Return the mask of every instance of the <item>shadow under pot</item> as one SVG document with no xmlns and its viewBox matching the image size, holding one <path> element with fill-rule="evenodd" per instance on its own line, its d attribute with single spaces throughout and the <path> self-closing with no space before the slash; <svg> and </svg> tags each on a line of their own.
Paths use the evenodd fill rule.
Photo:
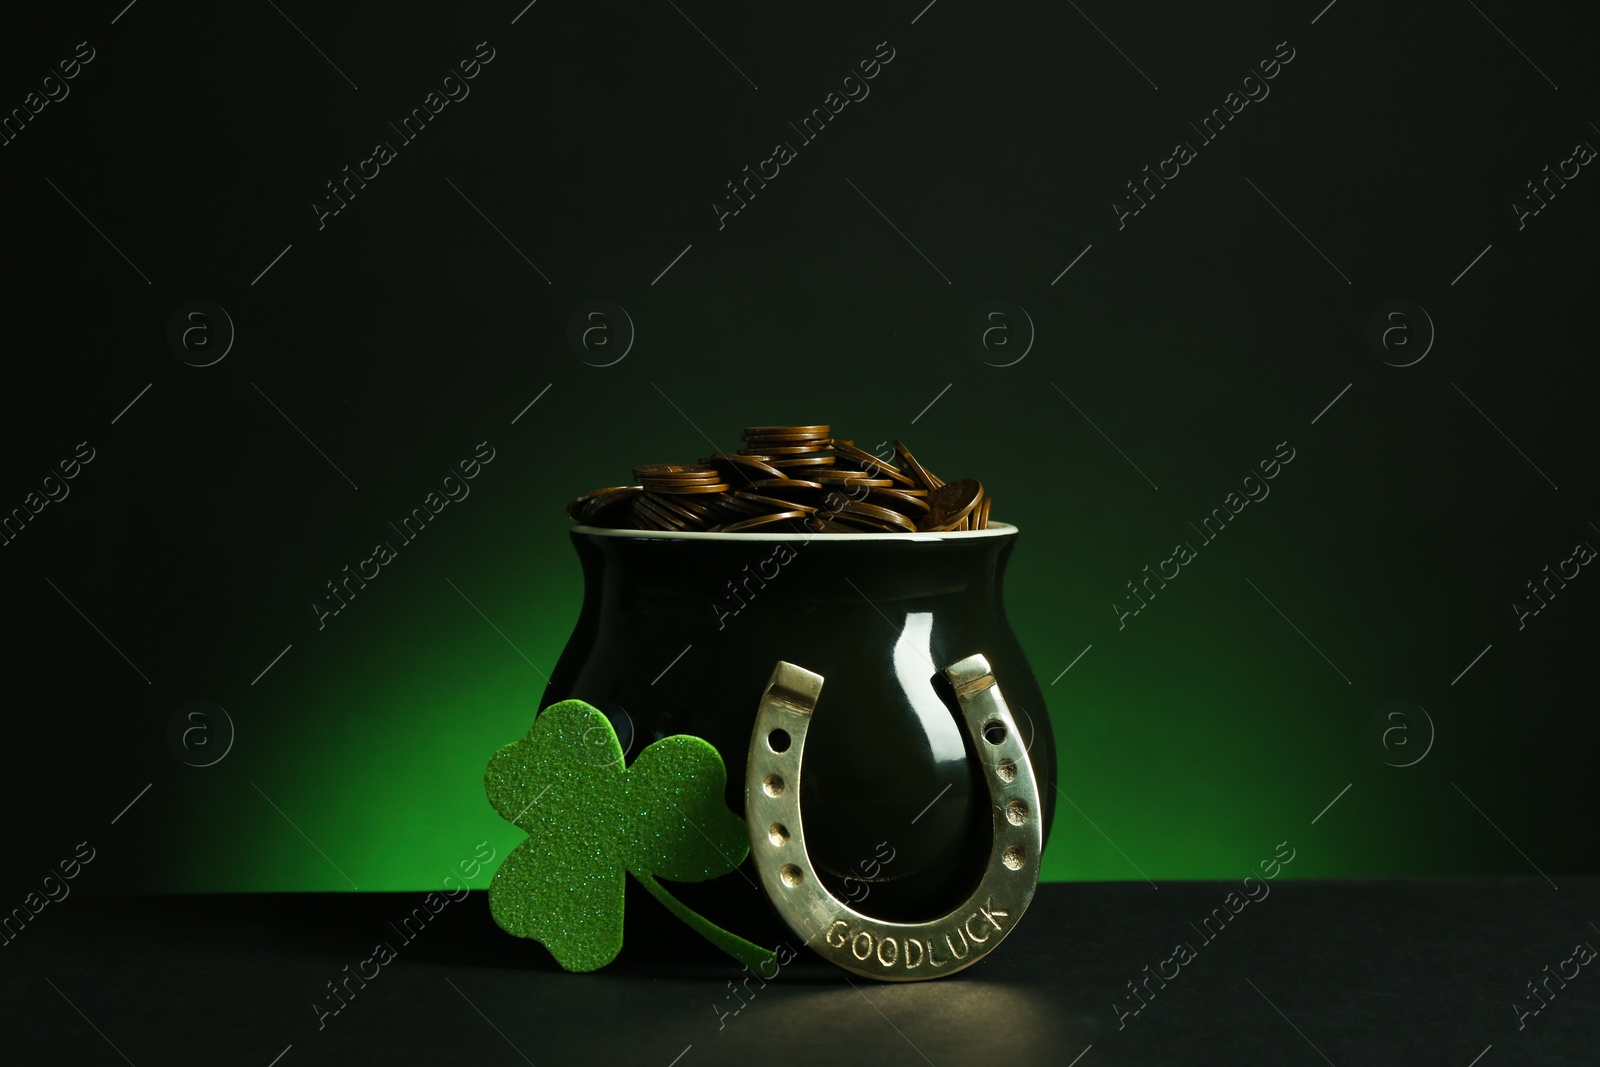
<svg viewBox="0 0 1600 1067">
<path fill-rule="evenodd" d="M 811 859 L 825 885 L 837 898 L 876 918 L 899 922 L 930 921 L 962 901 L 981 879 L 992 833 L 988 791 L 942 669 L 976 652 L 987 658 L 1025 744 L 1039 787 L 1047 841 L 1055 805 L 1054 742 L 1042 694 L 1003 611 L 1002 578 L 1019 533 L 1013 525 L 993 524 L 981 531 L 860 534 L 663 533 L 578 526 L 570 532 L 583 567 L 585 588 L 582 612 L 539 706 L 577 697 L 599 708 L 609 718 L 630 761 L 650 742 L 678 733 L 702 737 L 717 748 L 728 771 L 727 804 L 743 815 L 746 756 L 759 702 L 777 661 L 785 660 L 822 675 L 826 686 L 811 723 L 800 781 L 800 807 Z M 744 874 L 673 889 L 718 922 L 769 945 L 790 935 L 769 908 L 747 859 Z"/>
</svg>

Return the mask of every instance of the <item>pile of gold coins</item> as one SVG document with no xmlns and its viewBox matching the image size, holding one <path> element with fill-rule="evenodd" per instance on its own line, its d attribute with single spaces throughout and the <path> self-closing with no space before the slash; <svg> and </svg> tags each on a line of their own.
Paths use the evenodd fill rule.
<svg viewBox="0 0 1600 1067">
<path fill-rule="evenodd" d="M 986 529 L 991 503 L 978 480 L 966 479 L 946 483 L 927 470 L 898 439 L 892 443 L 895 463 L 855 447 L 852 441 L 833 438 L 828 425 L 747 427 L 743 433 L 744 448 L 737 452 L 720 452 L 693 464 L 656 464 L 633 468 L 633 484 L 597 489 L 570 501 L 567 513 L 578 522 L 591 526 L 674 532 L 801 532 L 828 533 L 964 531 Z"/>
</svg>

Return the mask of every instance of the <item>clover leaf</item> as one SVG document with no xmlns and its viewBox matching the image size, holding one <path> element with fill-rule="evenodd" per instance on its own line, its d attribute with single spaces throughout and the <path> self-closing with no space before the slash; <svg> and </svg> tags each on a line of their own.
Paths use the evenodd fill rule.
<svg viewBox="0 0 1600 1067">
<path fill-rule="evenodd" d="M 682 904 L 655 880 L 701 881 L 733 871 L 749 848 L 744 821 L 724 805 L 726 771 L 718 751 L 702 738 L 672 735 L 646 747 L 629 768 L 613 728 L 602 712 L 581 700 L 566 700 L 541 711 L 525 737 L 500 749 L 488 763 L 484 784 L 490 803 L 501 816 L 527 832 L 528 838 L 509 853 L 491 881 L 489 900 L 494 921 L 512 935 L 539 940 L 568 971 L 592 971 L 614 960 L 623 943 L 625 872 L 630 872 L 662 904 L 713 943 L 753 969 L 770 972 L 775 954 L 716 926 Z"/>
</svg>

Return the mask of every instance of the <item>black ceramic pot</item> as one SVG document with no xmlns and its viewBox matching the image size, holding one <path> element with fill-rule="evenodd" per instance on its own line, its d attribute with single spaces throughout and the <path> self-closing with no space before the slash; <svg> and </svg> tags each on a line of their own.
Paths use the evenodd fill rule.
<svg viewBox="0 0 1600 1067">
<path fill-rule="evenodd" d="M 907 922 L 934 918 L 960 901 L 976 884 L 988 851 L 989 798 L 940 670 L 973 653 L 985 654 L 1027 745 L 1040 788 L 1047 836 L 1054 807 L 1054 742 L 1042 695 L 1002 608 L 1002 572 L 1019 535 L 1014 527 L 998 523 L 983 531 L 910 534 L 662 533 L 577 526 L 570 533 L 584 568 L 585 594 L 581 615 L 539 706 L 570 698 L 583 699 L 608 715 L 630 760 L 651 741 L 680 732 L 702 737 L 719 749 L 728 772 L 727 804 L 742 815 L 744 766 L 757 706 L 776 661 L 787 660 L 825 676 L 805 756 L 800 800 L 813 862 L 835 895 L 882 919 Z M 719 879 L 762 905 L 756 879 Z"/>
</svg>

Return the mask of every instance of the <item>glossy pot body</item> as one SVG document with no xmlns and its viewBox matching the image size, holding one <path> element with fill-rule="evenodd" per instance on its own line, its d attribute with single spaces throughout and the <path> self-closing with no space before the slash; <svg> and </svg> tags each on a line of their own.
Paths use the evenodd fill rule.
<svg viewBox="0 0 1600 1067">
<path fill-rule="evenodd" d="M 1002 578 L 1018 535 L 1014 527 L 998 524 L 982 531 L 918 534 L 670 534 L 578 526 L 570 534 L 584 570 L 585 592 L 581 615 L 539 706 L 574 697 L 592 703 L 609 717 L 630 761 L 648 743 L 679 732 L 699 736 L 716 746 L 728 770 L 727 803 L 742 815 L 746 756 L 760 695 L 779 659 L 793 662 L 825 677 L 802 767 L 800 800 L 811 858 L 836 895 L 881 918 L 900 921 L 930 919 L 961 900 L 980 878 L 990 835 L 989 800 L 941 669 L 975 652 L 986 656 L 1026 743 L 1040 787 L 1047 836 L 1054 807 L 1054 743 L 1042 694 L 1003 611 Z M 721 879 L 749 896 L 755 882 Z"/>
</svg>

